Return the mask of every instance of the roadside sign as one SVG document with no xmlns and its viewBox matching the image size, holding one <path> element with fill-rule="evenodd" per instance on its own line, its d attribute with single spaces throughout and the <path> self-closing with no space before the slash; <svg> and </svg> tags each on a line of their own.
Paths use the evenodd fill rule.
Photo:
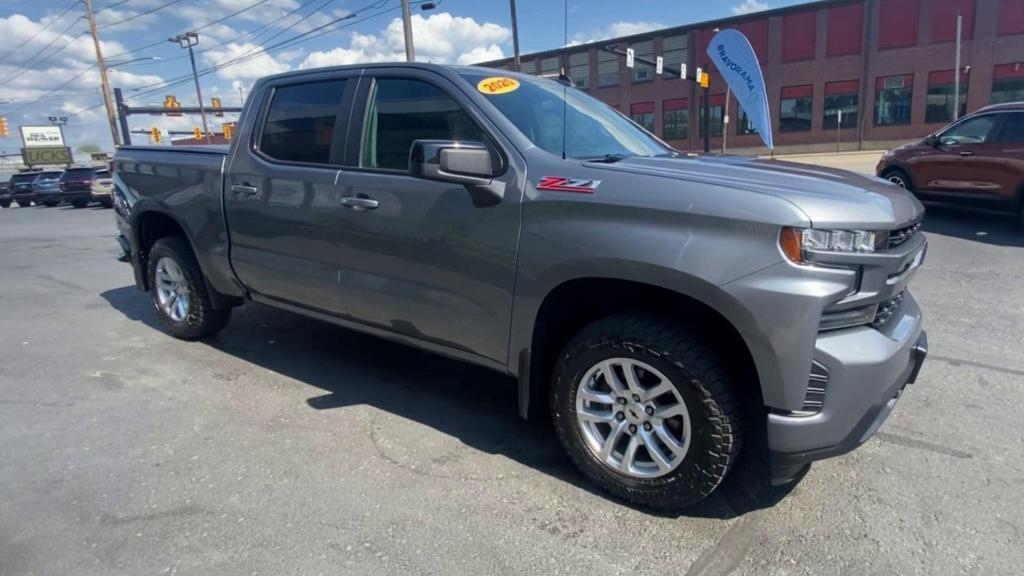
<svg viewBox="0 0 1024 576">
<path fill-rule="evenodd" d="M 680 78 L 684 80 L 687 79 L 687 66 L 686 62 L 681 64 L 680 74 Z"/>
<path fill-rule="evenodd" d="M 62 130 L 60 126 L 48 126 L 20 126 L 23 145 L 25 148 L 40 147 L 63 147 L 65 143 L 64 140 Z"/>
<path fill-rule="evenodd" d="M 635 56 L 634 49 L 630 48 L 626 48 L 626 66 L 631 69 L 634 67 L 635 61 Z"/>
<path fill-rule="evenodd" d="M 660 76 L 663 72 L 663 57 L 659 55 L 656 59 L 656 74 Z"/>
<path fill-rule="evenodd" d="M 54 146 L 46 147 L 35 146 L 22 148 L 22 154 L 24 163 L 30 167 L 42 165 L 68 165 L 72 163 L 73 159 L 70 148 L 65 146 Z"/>
</svg>

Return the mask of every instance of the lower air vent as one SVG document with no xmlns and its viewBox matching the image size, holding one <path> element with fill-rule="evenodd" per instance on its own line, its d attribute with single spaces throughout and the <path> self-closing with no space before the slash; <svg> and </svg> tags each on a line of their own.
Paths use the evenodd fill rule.
<svg viewBox="0 0 1024 576">
<path fill-rule="evenodd" d="M 905 296 L 905 291 L 902 291 L 891 298 L 879 304 L 872 323 L 873 327 L 877 328 L 883 325 L 897 312 Z"/>
<path fill-rule="evenodd" d="M 793 412 L 792 415 L 797 416 L 812 416 L 819 413 L 822 409 L 824 404 L 829 378 L 829 370 L 814 360 L 810 371 L 808 385 L 803 404 L 801 410 Z"/>
</svg>

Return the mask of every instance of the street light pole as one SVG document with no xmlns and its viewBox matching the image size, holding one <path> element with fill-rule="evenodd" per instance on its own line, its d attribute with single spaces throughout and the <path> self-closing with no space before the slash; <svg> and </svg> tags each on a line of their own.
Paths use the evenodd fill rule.
<svg viewBox="0 0 1024 576">
<path fill-rule="evenodd" d="M 415 62 L 415 57 L 412 32 L 412 27 L 409 0 L 401 0 L 402 10 L 402 14 L 406 56 L 407 62 Z"/>
<path fill-rule="evenodd" d="M 169 42 L 176 43 L 181 47 L 188 50 L 197 94 L 198 104 L 203 125 L 203 132 L 206 138 L 207 144 L 212 144 L 211 136 L 208 128 L 207 119 L 194 57 L 193 46 L 198 45 L 198 34 L 195 32 L 188 32 L 168 39 Z"/>
<path fill-rule="evenodd" d="M 92 0 L 85 0 L 87 18 L 96 54 L 98 70 L 100 74 L 103 99 L 107 115 L 113 141 L 115 148 L 121 146 L 121 140 L 117 128 L 115 116 L 106 67 L 102 52 L 97 30 L 93 8 Z"/>
<path fill-rule="evenodd" d="M 953 119 L 956 121 L 959 117 L 960 73 L 961 41 L 962 17 L 958 11 L 956 22 L 955 64 L 954 71 L 954 102 Z"/>
<path fill-rule="evenodd" d="M 514 53 L 514 71 L 520 71 L 520 54 L 518 37 L 517 14 L 515 0 L 510 0 L 511 18 L 511 25 Z"/>
</svg>

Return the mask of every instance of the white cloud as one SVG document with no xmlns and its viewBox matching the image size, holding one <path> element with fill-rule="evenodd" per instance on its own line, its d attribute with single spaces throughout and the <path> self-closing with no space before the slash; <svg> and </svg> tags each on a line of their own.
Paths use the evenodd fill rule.
<svg viewBox="0 0 1024 576">
<path fill-rule="evenodd" d="M 745 0 L 740 4 L 732 7 L 731 10 L 733 14 L 740 15 L 762 11 L 768 9 L 768 4 L 765 2 L 761 2 L 757 0 Z"/>
<path fill-rule="evenodd" d="M 575 34 L 568 45 L 570 46 L 605 40 L 611 38 L 634 35 L 666 27 L 663 24 L 654 22 L 642 21 L 631 22 L 627 21 L 616 21 L 601 29 L 588 32 Z"/>
<path fill-rule="evenodd" d="M 509 29 L 493 23 L 478 23 L 472 18 L 455 17 L 445 12 L 431 15 L 425 18 L 417 14 L 412 17 L 414 44 L 417 60 L 423 62 L 468 64 L 504 57 L 503 45 L 512 37 Z M 401 61 L 405 60 L 403 28 L 401 20 L 396 18 L 379 34 L 352 33 L 348 47 L 310 53 L 298 67 L 304 68 L 374 62 Z"/>
<path fill-rule="evenodd" d="M 227 80 L 244 79 L 253 79 L 286 71 L 291 68 L 265 52 L 255 44 L 247 42 L 245 43 L 229 43 L 214 50 L 203 53 L 202 58 L 206 64 L 211 66 L 215 64 L 244 56 L 245 60 L 218 70 L 217 75 Z"/>
</svg>

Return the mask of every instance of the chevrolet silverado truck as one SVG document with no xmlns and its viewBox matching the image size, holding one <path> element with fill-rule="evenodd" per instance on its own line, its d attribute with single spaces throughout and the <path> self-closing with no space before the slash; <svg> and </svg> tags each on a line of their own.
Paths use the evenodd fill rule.
<svg viewBox="0 0 1024 576">
<path fill-rule="evenodd" d="M 558 81 L 484 68 L 413 64 L 386 64 L 298 71 L 260 79 L 250 94 L 229 147 L 121 147 L 113 160 L 114 204 L 122 260 L 132 263 L 136 286 L 150 292 L 157 316 L 168 333 L 187 340 L 207 337 L 227 325 L 232 308 L 250 300 L 511 374 L 518 381 L 518 409 L 523 418 L 550 414 L 558 440 L 583 474 L 618 497 L 653 508 L 680 509 L 711 494 L 744 457 L 760 460 L 776 485 L 798 479 L 812 461 L 845 453 L 867 440 L 889 415 L 906 384 L 915 380 L 927 350 L 920 309 L 907 288 L 924 260 L 923 206 L 905 190 L 873 176 L 761 159 L 688 155 L 674 150 L 612 108 Z"/>
</svg>

